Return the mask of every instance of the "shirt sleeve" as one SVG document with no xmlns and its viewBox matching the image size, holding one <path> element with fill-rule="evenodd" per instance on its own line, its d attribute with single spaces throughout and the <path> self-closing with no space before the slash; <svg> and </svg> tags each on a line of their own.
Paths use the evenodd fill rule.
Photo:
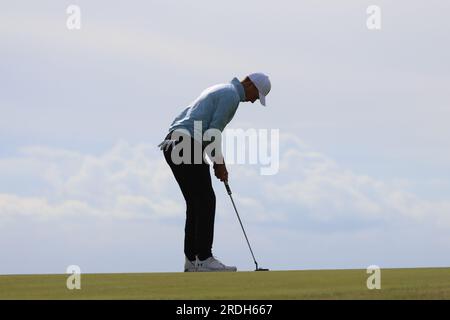
<svg viewBox="0 0 450 320">
<path fill-rule="evenodd" d="M 237 104 L 234 97 L 220 97 L 219 101 L 209 126 L 209 129 L 216 129 L 222 132 L 227 124 L 228 124 L 233 117 L 235 113 L 237 108 Z M 223 162 L 223 158 L 221 146 L 221 143 L 218 143 L 215 152 L 216 156 L 212 157 L 210 154 L 212 162 L 216 162 L 220 163 Z M 212 141 L 211 136 L 208 132 L 204 135 L 207 140 Z"/>
</svg>

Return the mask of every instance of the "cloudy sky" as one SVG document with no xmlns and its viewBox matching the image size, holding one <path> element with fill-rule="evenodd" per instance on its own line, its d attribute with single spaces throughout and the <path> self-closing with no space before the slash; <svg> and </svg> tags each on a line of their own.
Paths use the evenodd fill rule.
<svg viewBox="0 0 450 320">
<path fill-rule="evenodd" d="M 267 72 L 272 80 L 272 90 L 267 99 L 268 107 L 242 102 L 228 129 L 279 129 L 279 172 L 274 175 L 260 175 L 260 165 L 244 164 L 228 165 L 232 190 L 260 265 L 274 269 L 365 268 L 372 264 L 388 267 L 448 266 L 450 262 L 450 68 L 449 22 L 450 2 L 442 0 L 347 1 L 222 1 L 129 1 L 118 4 L 111 1 L 19 1 L 1 3 L 0 30 L 0 274 L 23 273 L 64 273 L 68 265 L 78 264 L 83 272 L 140 272 L 181 271 L 183 266 L 184 203 L 175 181 L 156 146 L 165 135 L 172 119 L 206 87 L 257 71 Z M 232 207 L 222 185 L 215 179 L 217 206 L 214 253 L 224 261 L 246 271 L 254 267 Z M 73 3 L 81 8 L 81 30 L 68 30 L 66 8 Z M 367 6 L 374 4 L 381 8 L 381 30 L 367 30 Z"/>
</svg>

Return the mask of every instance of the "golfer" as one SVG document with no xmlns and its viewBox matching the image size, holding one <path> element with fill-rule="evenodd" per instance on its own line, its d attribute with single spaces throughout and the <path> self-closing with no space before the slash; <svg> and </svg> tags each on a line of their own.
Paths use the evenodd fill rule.
<svg viewBox="0 0 450 320">
<path fill-rule="evenodd" d="M 205 157 L 205 149 L 212 141 L 204 141 L 203 133 L 215 128 L 220 134 L 233 117 L 240 102 L 255 102 L 258 98 L 261 104 L 265 106 L 265 98 L 272 87 L 268 76 L 262 73 L 254 73 L 247 76 L 241 81 L 234 77 L 230 83 L 215 85 L 204 90 L 199 97 L 195 100 L 175 118 L 164 141 L 159 144 L 166 160 L 172 171 L 186 202 L 186 216 L 184 246 L 185 260 L 184 272 L 223 271 L 237 271 L 235 266 L 227 266 L 214 257 L 212 253 L 216 199 L 212 186 L 209 165 Z M 208 154 L 213 164 L 215 176 L 222 181 L 228 181 L 228 173 L 219 147 L 215 153 Z M 187 156 L 190 160 L 181 162 L 174 160 L 174 156 Z M 200 161 L 195 161 L 195 150 L 201 150 Z M 186 154 L 186 144 L 190 147 L 190 154 Z M 176 150 L 183 144 L 181 151 Z"/>
</svg>

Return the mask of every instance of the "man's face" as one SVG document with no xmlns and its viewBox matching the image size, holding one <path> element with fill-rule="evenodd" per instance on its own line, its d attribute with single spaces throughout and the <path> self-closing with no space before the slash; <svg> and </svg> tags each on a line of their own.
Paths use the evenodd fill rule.
<svg viewBox="0 0 450 320">
<path fill-rule="evenodd" d="M 249 79 L 249 89 L 247 93 L 248 97 L 247 98 L 249 102 L 250 100 L 253 104 L 259 97 L 259 92 L 255 85 Z"/>
</svg>

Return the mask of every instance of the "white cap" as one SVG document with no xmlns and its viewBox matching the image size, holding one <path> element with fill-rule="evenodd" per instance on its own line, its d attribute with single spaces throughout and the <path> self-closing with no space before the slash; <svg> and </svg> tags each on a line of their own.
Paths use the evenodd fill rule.
<svg viewBox="0 0 450 320">
<path fill-rule="evenodd" d="M 266 105 L 265 96 L 270 92 L 271 88 L 271 83 L 267 75 L 266 75 L 262 73 L 253 73 L 249 75 L 248 76 L 250 80 L 251 80 L 258 90 L 259 92 L 259 97 L 260 103 L 264 106 Z"/>
</svg>

